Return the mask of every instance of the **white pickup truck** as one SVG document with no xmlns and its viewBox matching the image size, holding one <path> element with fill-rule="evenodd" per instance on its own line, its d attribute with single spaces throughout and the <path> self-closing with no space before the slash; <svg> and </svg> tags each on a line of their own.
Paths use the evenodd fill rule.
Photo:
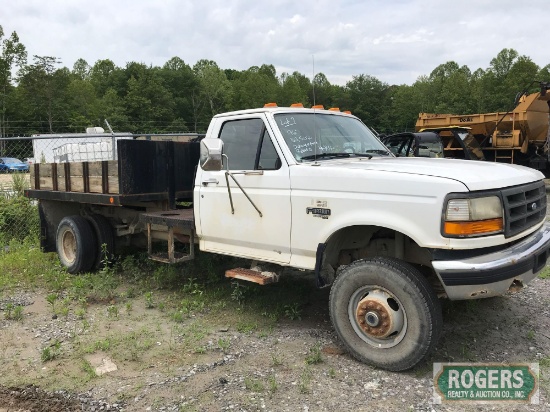
<svg viewBox="0 0 550 412">
<path fill-rule="evenodd" d="M 395 157 L 356 116 L 334 109 L 271 106 L 215 115 L 203 140 L 191 143 L 118 141 L 118 161 L 47 164 L 35 164 L 31 172 L 33 185 L 26 195 L 39 200 L 44 250 L 57 250 L 62 263 L 73 273 L 92 270 L 102 260 L 102 251 L 112 251 L 122 242 L 147 246 L 152 258 L 172 263 L 192 259 L 196 242 L 203 251 L 248 258 L 253 261 L 315 271 L 318 287 L 331 286 L 330 314 L 335 330 L 349 352 L 360 361 L 393 371 L 409 369 L 427 356 L 436 344 L 443 324 L 439 298 L 472 299 L 501 295 L 532 280 L 548 261 L 550 246 L 550 227 L 546 222 L 546 192 L 542 174 L 536 170 L 513 165 L 460 160 Z M 266 283 L 277 279 L 276 274 L 239 269 L 228 275 Z M 153 254 L 152 242 L 162 239 L 168 243 L 168 252 Z M 189 243 L 188 253 L 177 252 L 177 242 Z M 181 207 L 182 201 L 192 202 L 192 207 Z"/>
</svg>

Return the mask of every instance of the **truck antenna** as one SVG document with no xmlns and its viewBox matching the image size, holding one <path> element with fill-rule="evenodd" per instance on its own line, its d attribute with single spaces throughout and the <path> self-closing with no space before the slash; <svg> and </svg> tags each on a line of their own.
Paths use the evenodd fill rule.
<svg viewBox="0 0 550 412">
<path fill-rule="evenodd" d="M 317 163 L 318 144 L 317 140 L 316 125 L 316 119 L 315 115 L 316 107 L 315 109 L 316 104 L 315 97 L 315 71 L 314 54 L 312 54 L 312 84 L 313 106 L 313 128 L 315 144 L 314 147 L 314 155 L 315 153 L 314 163 Z"/>
<path fill-rule="evenodd" d="M 313 103 L 314 107 L 316 105 L 315 94 L 315 68 L 314 55 L 312 55 L 312 87 Z"/>
</svg>

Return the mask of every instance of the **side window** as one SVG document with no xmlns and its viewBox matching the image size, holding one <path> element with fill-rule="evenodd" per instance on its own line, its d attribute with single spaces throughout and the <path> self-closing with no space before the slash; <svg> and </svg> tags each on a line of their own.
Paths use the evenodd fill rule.
<svg viewBox="0 0 550 412">
<path fill-rule="evenodd" d="M 220 138 L 224 143 L 224 152 L 227 156 L 229 165 L 229 170 L 253 170 L 260 169 L 269 170 L 280 168 L 280 161 L 274 146 L 266 130 L 262 119 L 245 119 L 225 122 L 220 133 Z M 224 168 L 226 160 L 224 156 Z"/>
<path fill-rule="evenodd" d="M 280 168 L 281 162 L 271 139 L 266 128 L 264 131 L 262 138 L 262 142 L 258 165 L 257 169 L 268 170 L 275 170 Z"/>
<path fill-rule="evenodd" d="M 411 138 L 403 136 L 392 136 L 383 140 L 383 143 L 389 148 L 391 152 L 398 156 L 406 156 L 412 140 Z"/>
</svg>

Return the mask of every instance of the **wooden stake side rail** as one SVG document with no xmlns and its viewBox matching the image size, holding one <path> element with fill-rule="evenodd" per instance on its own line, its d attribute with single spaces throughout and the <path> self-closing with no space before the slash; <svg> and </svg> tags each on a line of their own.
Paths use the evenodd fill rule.
<svg viewBox="0 0 550 412">
<path fill-rule="evenodd" d="M 80 162 L 62 163 L 46 163 L 48 164 L 35 163 L 31 169 L 31 188 L 34 190 L 46 190 L 66 192 L 96 193 L 105 194 L 119 194 L 119 182 L 118 163 L 115 159 L 105 161 Z"/>
</svg>

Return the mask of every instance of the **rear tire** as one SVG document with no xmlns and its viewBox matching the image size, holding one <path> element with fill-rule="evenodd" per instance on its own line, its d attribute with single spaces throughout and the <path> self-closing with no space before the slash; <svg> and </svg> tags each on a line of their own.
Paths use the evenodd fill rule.
<svg viewBox="0 0 550 412">
<path fill-rule="evenodd" d="M 114 245 L 115 241 L 113 231 L 111 226 L 106 218 L 100 215 L 94 214 L 87 216 L 87 218 L 94 231 L 97 247 L 97 251 L 95 260 L 92 265 L 92 270 L 99 270 L 106 264 L 112 262 L 114 254 Z"/>
<path fill-rule="evenodd" d="M 442 313 L 439 300 L 425 277 L 415 268 L 409 264 L 393 258 L 381 257 L 356 261 L 342 270 L 332 286 L 329 303 L 331 320 L 338 335 L 351 355 L 362 362 L 391 371 L 401 371 L 411 368 L 427 357 L 437 344 L 442 328 Z"/>
<path fill-rule="evenodd" d="M 96 251 L 97 249 L 96 242 L 92 227 L 85 218 L 77 215 L 73 216 L 64 217 L 58 225 L 56 236 L 56 249 L 62 265 L 66 267 L 69 273 L 76 274 L 89 271 L 96 258 Z"/>
</svg>

